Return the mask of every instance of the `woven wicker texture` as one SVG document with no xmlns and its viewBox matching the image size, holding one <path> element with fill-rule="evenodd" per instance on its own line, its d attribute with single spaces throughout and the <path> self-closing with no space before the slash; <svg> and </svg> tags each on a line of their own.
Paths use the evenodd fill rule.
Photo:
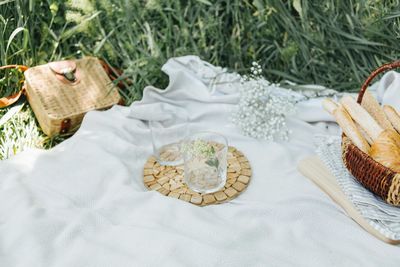
<svg viewBox="0 0 400 267">
<path fill-rule="evenodd" d="M 356 179 L 365 187 L 380 197 L 388 203 L 396 206 L 400 206 L 400 173 L 396 173 L 372 159 L 371 157 L 359 149 L 343 134 L 342 145 L 342 149 L 343 153 L 342 156 L 345 166 Z M 386 64 L 373 71 L 371 74 L 363 84 L 356 102 L 361 103 L 365 92 L 368 86 L 377 75 L 385 71 L 400 67 L 400 60 L 392 63 Z"/>
<path fill-rule="evenodd" d="M 76 72 L 79 73 L 80 78 L 78 82 L 67 82 L 60 80 L 48 64 L 37 66 L 29 69 L 25 72 L 26 88 L 27 97 L 41 127 L 46 134 L 51 136 L 60 132 L 62 127 L 62 123 L 69 121 L 70 129 L 76 129 L 81 122 L 85 113 L 91 110 L 107 108 L 119 102 L 120 98 L 118 90 L 113 84 L 97 58 L 91 57 L 87 57 L 82 59 L 74 61 L 76 64 Z"/>
<path fill-rule="evenodd" d="M 182 200 L 196 205 L 203 206 L 223 203 L 235 198 L 246 189 L 250 181 L 251 175 L 252 173 L 250 165 L 246 157 L 239 151 L 233 147 L 229 147 L 228 152 L 228 159 L 227 180 L 223 189 L 217 192 L 208 194 L 200 194 L 193 191 L 187 187 L 183 180 L 184 170 L 183 165 L 173 166 L 161 166 L 153 156 L 149 158 L 144 166 L 143 178 L 145 186 L 150 190 L 154 190 L 164 195 Z"/>
</svg>

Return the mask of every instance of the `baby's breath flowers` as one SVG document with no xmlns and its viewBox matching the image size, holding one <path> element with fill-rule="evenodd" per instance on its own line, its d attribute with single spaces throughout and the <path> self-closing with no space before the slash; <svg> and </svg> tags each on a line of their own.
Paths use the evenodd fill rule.
<svg viewBox="0 0 400 267">
<path fill-rule="evenodd" d="M 290 132 L 286 125 L 286 117 L 295 112 L 295 100 L 288 94 L 283 94 L 281 88 L 276 84 L 272 84 L 266 80 L 261 75 L 262 71 L 261 66 L 257 63 L 253 61 L 250 75 L 241 77 L 240 98 L 237 111 L 234 114 L 232 120 L 241 130 L 245 135 L 259 139 L 268 140 L 288 140 Z"/>
<path fill-rule="evenodd" d="M 185 142 L 182 146 L 182 150 L 186 153 L 192 157 L 194 156 L 196 157 L 200 157 L 206 159 L 205 163 L 211 166 L 215 166 L 213 167 L 218 168 L 219 164 L 218 158 L 216 156 L 216 151 L 214 147 L 211 143 L 204 140 L 199 139 L 189 142 Z"/>
</svg>

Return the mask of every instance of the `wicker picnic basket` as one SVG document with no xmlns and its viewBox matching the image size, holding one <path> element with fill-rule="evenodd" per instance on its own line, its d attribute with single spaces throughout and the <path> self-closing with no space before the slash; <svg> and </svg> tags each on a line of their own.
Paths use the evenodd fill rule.
<svg viewBox="0 0 400 267">
<path fill-rule="evenodd" d="M 366 188 L 380 197 L 389 204 L 396 206 L 400 206 L 400 173 L 395 172 L 372 159 L 369 155 L 365 153 L 358 148 L 344 135 L 342 137 L 342 155 L 343 161 L 346 167 L 355 178 Z M 400 61 L 393 62 L 383 65 L 371 73 L 362 86 L 358 96 L 357 102 L 361 105 L 365 91 L 373 79 L 379 74 L 385 71 L 394 69 L 400 67 Z"/>
<path fill-rule="evenodd" d="M 78 128 L 84 116 L 88 111 L 97 109 L 106 109 L 119 102 L 121 99 L 117 88 L 111 80 L 103 65 L 98 58 L 92 57 L 86 57 L 82 59 L 76 60 L 54 62 L 43 65 L 32 67 L 25 71 L 25 89 L 28 100 L 44 133 L 50 136 L 61 133 L 62 134 L 74 131 Z"/>
</svg>

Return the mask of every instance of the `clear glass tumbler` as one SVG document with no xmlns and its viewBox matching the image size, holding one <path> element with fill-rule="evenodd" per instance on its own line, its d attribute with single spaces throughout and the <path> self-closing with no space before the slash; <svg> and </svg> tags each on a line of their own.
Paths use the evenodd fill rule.
<svg viewBox="0 0 400 267">
<path fill-rule="evenodd" d="M 226 138 L 219 134 L 211 132 L 200 132 L 188 137 L 183 147 L 184 163 L 184 179 L 189 188 L 200 193 L 213 193 L 223 188 L 226 182 L 227 170 L 227 158 L 228 146 Z"/>
<path fill-rule="evenodd" d="M 150 121 L 149 124 L 151 131 L 152 136 L 153 152 L 156 157 L 158 162 L 162 165 L 166 165 L 175 166 L 183 163 L 183 158 L 181 148 L 183 142 L 188 134 L 188 116 L 185 110 L 173 110 L 171 111 L 163 111 L 163 120 L 158 120 Z"/>
</svg>

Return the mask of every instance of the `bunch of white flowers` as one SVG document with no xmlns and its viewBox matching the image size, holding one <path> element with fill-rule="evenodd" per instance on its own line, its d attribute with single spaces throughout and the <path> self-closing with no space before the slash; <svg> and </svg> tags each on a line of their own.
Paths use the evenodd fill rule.
<svg viewBox="0 0 400 267">
<path fill-rule="evenodd" d="M 240 91 L 240 98 L 237 111 L 233 116 L 233 121 L 242 131 L 246 135 L 255 138 L 265 140 L 288 140 L 290 132 L 286 125 L 286 117 L 295 112 L 295 101 L 287 90 L 279 87 L 279 85 L 270 83 L 261 76 L 261 67 L 257 62 L 252 62 L 251 73 L 249 76 L 242 76 Z"/>
</svg>

